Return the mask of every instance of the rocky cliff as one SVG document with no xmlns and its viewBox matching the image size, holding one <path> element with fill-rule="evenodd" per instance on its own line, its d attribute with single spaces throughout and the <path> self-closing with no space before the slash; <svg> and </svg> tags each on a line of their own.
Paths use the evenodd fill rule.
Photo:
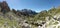
<svg viewBox="0 0 60 28">
<path fill-rule="evenodd" d="M 6 1 L 2 1 L 4 2 L 0 2 L 0 6 L 1 10 L 0 11 L 3 12 L 9 12 L 10 10 L 10 9 Z"/>
</svg>

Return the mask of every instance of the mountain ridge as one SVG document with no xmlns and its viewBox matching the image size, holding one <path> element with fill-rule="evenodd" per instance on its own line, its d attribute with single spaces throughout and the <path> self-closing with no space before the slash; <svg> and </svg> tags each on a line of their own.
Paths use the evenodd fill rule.
<svg viewBox="0 0 60 28">
<path fill-rule="evenodd" d="M 6 1 L 2 1 L 4 2 L 0 2 L 0 28 L 42 28 L 40 27 L 45 28 L 50 28 L 52 25 L 52 28 L 58 28 L 58 26 L 60 28 L 59 25 L 60 27 L 60 22 L 59 24 L 60 21 L 60 17 L 59 19 L 60 15 L 60 8 L 59 7 L 57 8 L 54 7 L 47 11 L 48 10 L 44 10 L 38 13 L 34 11 L 27 9 L 18 10 L 12 9 L 11 11 Z"/>
</svg>

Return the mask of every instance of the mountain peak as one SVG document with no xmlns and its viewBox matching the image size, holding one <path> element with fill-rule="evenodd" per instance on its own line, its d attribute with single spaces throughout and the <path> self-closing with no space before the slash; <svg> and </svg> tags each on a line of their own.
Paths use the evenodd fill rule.
<svg viewBox="0 0 60 28">
<path fill-rule="evenodd" d="M 10 9 L 6 1 L 2 1 L 4 2 L 0 2 L 1 12 L 5 12 L 6 10 L 6 12 L 10 11 Z"/>
</svg>

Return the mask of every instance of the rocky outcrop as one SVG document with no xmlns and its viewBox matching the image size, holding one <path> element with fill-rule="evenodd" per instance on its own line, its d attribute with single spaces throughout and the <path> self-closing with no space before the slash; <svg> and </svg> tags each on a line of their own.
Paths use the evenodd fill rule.
<svg viewBox="0 0 60 28">
<path fill-rule="evenodd" d="M 16 13 L 18 12 L 14 9 L 12 9 L 13 13 L 17 14 Z"/>
<path fill-rule="evenodd" d="M 6 1 L 2 1 L 4 2 L 0 2 L 0 9 L 1 7 L 0 11 L 4 13 L 10 11 L 10 9 Z"/>
</svg>

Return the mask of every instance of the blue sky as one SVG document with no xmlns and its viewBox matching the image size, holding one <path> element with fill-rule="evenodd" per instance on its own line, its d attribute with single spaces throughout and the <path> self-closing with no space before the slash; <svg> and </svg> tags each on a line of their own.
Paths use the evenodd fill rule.
<svg viewBox="0 0 60 28">
<path fill-rule="evenodd" d="M 60 5 L 60 0 L 4 0 L 7 1 L 8 4 L 11 9 L 13 8 L 17 10 L 17 9 L 20 10 L 25 8 L 30 9 L 37 12 L 44 10 L 47 10 L 54 6 L 56 7 Z M 2 0 L 0 0 L 0 1 L 4 1 Z"/>
</svg>

